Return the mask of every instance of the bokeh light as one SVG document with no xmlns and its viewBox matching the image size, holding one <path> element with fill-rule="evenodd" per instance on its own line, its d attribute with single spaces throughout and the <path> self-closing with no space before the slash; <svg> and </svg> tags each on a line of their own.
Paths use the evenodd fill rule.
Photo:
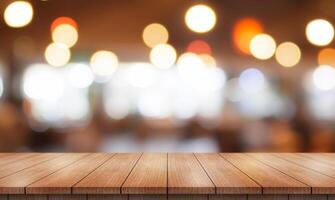
<svg viewBox="0 0 335 200">
<path fill-rule="evenodd" d="M 71 53 L 69 49 L 64 44 L 56 43 L 52 43 L 46 48 L 45 53 L 45 58 L 48 63 L 53 66 L 58 67 L 66 65 L 69 61 L 71 57 Z"/>
<path fill-rule="evenodd" d="M 1 76 L 0 77 L 0 99 L 2 97 L 4 90 L 3 80 Z"/>
<path fill-rule="evenodd" d="M 318 64 L 321 65 L 330 65 L 334 67 L 335 67 L 335 49 L 331 48 L 324 48 L 326 49 L 322 49 L 318 54 Z"/>
<path fill-rule="evenodd" d="M 312 44 L 319 46 L 323 46 L 327 45 L 333 40 L 334 36 L 334 29 L 331 23 L 326 20 L 322 19 L 317 19 L 308 23 L 306 27 L 306 34 L 308 41 Z"/>
<path fill-rule="evenodd" d="M 119 64 L 117 56 L 113 52 L 107 51 L 96 51 L 92 56 L 90 60 L 90 65 L 93 72 L 96 76 L 101 77 L 101 80 L 100 78 L 96 79 L 99 83 L 99 79 L 103 82 L 106 80 L 103 78 L 108 78 L 113 75 Z"/>
<path fill-rule="evenodd" d="M 7 25 L 14 28 L 18 28 L 23 27 L 27 25 L 32 21 L 33 15 L 33 9 L 30 3 L 25 1 L 14 1 L 6 7 L 4 14 L 4 19 Z"/>
<path fill-rule="evenodd" d="M 159 68 L 164 69 L 170 68 L 170 67 L 174 65 L 177 56 L 176 51 L 173 46 L 172 46 L 168 44 L 161 44 L 157 45 L 151 50 L 150 55 L 150 60 L 152 64 Z"/>
<path fill-rule="evenodd" d="M 265 88 L 265 83 L 266 83 L 264 74 L 259 70 L 255 68 L 250 68 L 245 70 L 239 75 L 238 82 L 241 89 L 245 92 L 249 94 L 255 94 L 261 91 Z"/>
<path fill-rule="evenodd" d="M 74 63 L 67 65 L 67 69 L 68 71 L 67 76 L 68 80 L 71 85 L 72 86 L 78 88 L 85 88 L 89 87 L 92 83 L 94 79 L 93 73 L 92 72 L 88 65 L 84 64 L 78 64 L 80 63 L 72 64 Z"/>
<path fill-rule="evenodd" d="M 198 39 L 199 40 L 195 40 L 190 43 L 187 48 L 187 52 L 195 53 L 196 54 L 210 54 L 208 55 L 212 54 L 212 51 L 210 45 L 206 42 L 202 40 Z"/>
<path fill-rule="evenodd" d="M 62 16 L 57 18 L 52 22 L 50 30 L 51 32 L 52 33 L 55 29 L 56 28 L 60 25 L 65 24 L 70 25 L 76 29 L 78 29 L 78 26 L 75 20 L 69 17 Z"/>
<path fill-rule="evenodd" d="M 78 39 L 78 34 L 77 29 L 72 26 L 73 25 L 65 24 L 61 24 L 54 29 L 52 33 L 52 38 L 55 43 L 60 43 L 65 45 L 70 48 L 71 47 L 75 45 Z"/>
<path fill-rule="evenodd" d="M 169 38 L 169 34 L 167 29 L 162 25 L 157 23 L 153 23 L 145 27 L 145 28 L 142 35 L 144 43 L 149 47 L 152 48 L 157 45 L 160 44 L 167 43 Z"/>
<path fill-rule="evenodd" d="M 185 21 L 188 28 L 193 31 L 199 33 L 204 33 L 210 31 L 215 26 L 216 22 L 216 15 L 212 8 L 208 6 L 204 5 L 195 5 L 188 9 L 185 16 Z"/>
<path fill-rule="evenodd" d="M 235 47 L 241 52 L 245 54 L 250 55 L 249 45 L 253 37 L 263 32 L 263 27 L 261 23 L 257 20 L 253 18 L 247 17 L 248 18 L 243 18 L 236 22 L 233 29 L 233 42 Z"/>
<path fill-rule="evenodd" d="M 256 58 L 261 60 L 265 60 L 270 58 L 274 55 L 276 48 L 276 43 L 274 39 L 269 35 L 265 34 L 259 34 L 252 38 L 252 39 L 250 43 L 250 50 L 252 55 Z"/>
<path fill-rule="evenodd" d="M 210 55 L 206 54 L 202 54 L 198 56 L 200 57 L 200 58 L 207 67 L 216 67 L 217 65 L 216 66 L 216 62 L 215 58 Z"/>
<path fill-rule="evenodd" d="M 321 65 L 315 69 L 312 76 L 315 87 L 319 89 L 320 90 L 330 90 L 334 88 L 335 86 L 335 70 L 333 67 L 326 65 Z"/>
<path fill-rule="evenodd" d="M 281 43 L 277 48 L 275 55 L 275 57 L 278 63 L 285 67 L 291 67 L 296 65 L 300 60 L 301 56 L 301 52 L 299 47 L 295 44 L 291 42 L 283 42 L 285 43 Z"/>
<path fill-rule="evenodd" d="M 155 82 L 157 78 L 157 74 L 154 67 L 150 64 L 144 63 L 134 63 L 131 67 L 127 78 L 130 85 L 137 88 L 148 88 L 148 87 L 153 85 Z"/>
</svg>

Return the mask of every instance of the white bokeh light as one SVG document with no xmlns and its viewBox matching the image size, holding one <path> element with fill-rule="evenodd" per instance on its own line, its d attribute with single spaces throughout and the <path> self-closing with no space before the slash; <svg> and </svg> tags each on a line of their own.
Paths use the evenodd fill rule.
<svg viewBox="0 0 335 200">
<path fill-rule="evenodd" d="M 30 3 L 25 1 L 14 1 L 6 7 L 4 14 L 4 19 L 7 25 L 14 28 L 18 28 L 23 27 L 27 25 L 32 21 L 33 15 L 33 9 Z"/>
<path fill-rule="evenodd" d="M 325 46 L 327 45 L 333 40 L 334 36 L 334 29 L 332 24 L 326 20 L 322 19 L 317 19 L 308 23 L 306 27 L 306 36 L 309 42 L 315 45 L 320 46 Z"/>
<path fill-rule="evenodd" d="M 172 46 L 168 44 L 161 44 L 157 45 L 151 50 L 150 55 L 150 59 L 151 63 L 157 67 L 162 69 L 166 69 L 171 67 L 174 65 L 177 56 L 176 51 L 173 46 Z"/>
<path fill-rule="evenodd" d="M 256 58 L 261 60 L 265 60 L 271 58 L 274 54 L 276 50 L 276 43 L 274 39 L 269 35 L 265 34 L 259 34 L 252 38 L 252 39 L 249 46 L 251 54 Z"/>
<path fill-rule="evenodd" d="M 266 82 L 264 75 L 261 71 L 255 68 L 251 68 L 244 70 L 240 75 L 238 79 L 238 81 L 239 85 L 243 91 L 249 94 L 255 94 L 261 91 L 265 88 Z"/>
<path fill-rule="evenodd" d="M 335 86 L 335 70 L 333 67 L 326 65 L 320 65 L 319 67 L 315 69 L 312 76 L 315 87 L 321 90 L 330 90 L 334 88 Z"/>
<path fill-rule="evenodd" d="M 66 65 L 69 61 L 71 57 L 71 53 L 67 46 L 63 44 L 59 43 L 50 43 L 52 44 L 48 45 L 45 51 L 45 58 L 48 63 L 49 64 L 56 67 L 60 67 Z"/>
<path fill-rule="evenodd" d="M 188 28 L 195 32 L 202 33 L 204 33 L 210 31 L 215 26 L 216 22 L 216 15 L 212 8 L 208 6 L 204 5 L 195 5 L 190 8 L 186 13 L 185 17 L 185 21 Z"/>
<path fill-rule="evenodd" d="M 135 87 L 141 88 L 145 88 L 150 86 L 153 85 L 157 78 L 157 73 L 155 69 L 151 64 L 143 63 L 134 63 L 134 64 L 130 66 L 129 72 L 128 79 L 129 84 Z"/>
<path fill-rule="evenodd" d="M 84 88 L 89 87 L 92 83 L 94 79 L 93 73 L 92 72 L 88 65 L 84 64 L 72 63 L 67 66 L 68 73 L 67 74 L 67 78 L 69 82 L 73 87 L 80 88 Z"/>
<path fill-rule="evenodd" d="M 107 51 L 96 51 L 92 56 L 90 60 L 90 65 L 93 72 L 96 76 L 96 81 L 99 82 L 104 82 L 110 78 L 113 75 L 117 68 L 119 63 L 118 60 L 117 56 L 113 52 Z"/>
</svg>

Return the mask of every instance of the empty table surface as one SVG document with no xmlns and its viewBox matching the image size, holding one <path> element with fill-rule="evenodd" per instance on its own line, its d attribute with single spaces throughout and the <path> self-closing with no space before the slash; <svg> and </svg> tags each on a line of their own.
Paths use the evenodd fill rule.
<svg viewBox="0 0 335 200">
<path fill-rule="evenodd" d="M 197 195 L 217 196 L 224 195 L 249 195 L 251 200 L 253 196 L 262 195 L 327 195 L 329 200 L 335 192 L 335 154 L 327 153 L 317 153 L 311 154 L 301 153 L 193 153 L 69 153 L 0 153 L 0 195 L 32 194 L 37 195 L 97 195 L 101 194 L 108 195 Z"/>
</svg>

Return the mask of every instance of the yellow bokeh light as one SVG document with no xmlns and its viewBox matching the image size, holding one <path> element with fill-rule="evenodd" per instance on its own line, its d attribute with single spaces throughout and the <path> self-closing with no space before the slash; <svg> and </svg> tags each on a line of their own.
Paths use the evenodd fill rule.
<svg viewBox="0 0 335 200">
<path fill-rule="evenodd" d="M 329 65 L 335 67 L 335 49 L 331 48 L 327 48 L 323 49 L 319 52 L 318 57 L 318 64 L 321 65 Z"/>
<path fill-rule="evenodd" d="M 259 34 L 254 37 L 253 38 L 250 43 L 250 51 L 252 55 L 256 58 L 261 60 L 265 60 L 270 58 L 274 55 L 276 48 L 276 43 L 274 39 L 269 35 L 265 34 Z"/>
<path fill-rule="evenodd" d="M 145 28 L 142 35 L 144 43 L 149 47 L 152 48 L 157 45 L 160 44 L 167 43 L 168 41 L 169 35 L 167 29 L 162 25 L 157 23 L 153 23 L 145 27 Z"/>
<path fill-rule="evenodd" d="M 185 17 L 185 21 L 188 28 L 193 31 L 199 33 L 204 33 L 209 31 L 212 30 L 216 23 L 216 15 L 212 8 L 208 6 L 204 5 L 195 5 L 190 8 L 186 13 Z"/>
<path fill-rule="evenodd" d="M 56 43 L 52 43 L 46 48 L 45 53 L 45 58 L 48 63 L 53 66 L 58 67 L 66 65 L 69 61 L 71 57 L 71 53 L 69 49 L 63 44 Z"/>
<path fill-rule="evenodd" d="M 333 40 L 334 36 L 334 29 L 331 23 L 326 20 L 322 19 L 317 19 L 308 23 L 306 27 L 306 36 L 309 42 L 317 46 L 325 46 L 327 45 Z"/>
<path fill-rule="evenodd" d="M 23 27 L 29 24 L 31 21 L 33 17 L 33 9 L 30 3 L 25 1 L 14 1 L 13 3 L 9 4 L 6 8 L 4 12 L 4 19 L 7 25 L 14 28 L 18 28 Z"/>
<path fill-rule="evenodd" d="M 118 60 L 117 56 L 113 52 L 107 51 L 96 51 L 92 56 L 90 60 L 90 65 L 92 70 L 95 75 L 104 77 L 105 76 L 110 76 L 114 73 L 118 66 Z"/>
<path fill-rule="evenodd" d="M 76 28 L 68 24 L 61 24 L 54 29 L 52 33 L 52 37 L 53 41 L 57 43 L 61 43 L 69 47 L 71 47 L 75 45 L 78 39 L 78 33 Z"/>
<path fill-rule="evenodd" d="M 169 68 L 175 63 L 177 55 L 175 50 L 174 47 L 168 44 L 159 44 L 152 49 L 150 53 L 150 60 L 156 67 L 164 69 Z"/>
<path fill-rule="evenodd" d="M 279 64 L 285 67 L 291 67 L 297 64 L 300 60 L 301 56 L 301 52 L 299 47 L 295 44 L 291 42 L 286 42 L 282 43 L 278 46 L 276 51 L 275 56 L 276 59 Z"/>
<path fill-rule="evenodd" d="M 198 58 L 202 59 L 202 60 L 207 67 L 216 67 L 216 62 L 215 58 L 210 55 L 206 54 L 202 54 L 198 56 L 200 57 Z"/>
</svg>

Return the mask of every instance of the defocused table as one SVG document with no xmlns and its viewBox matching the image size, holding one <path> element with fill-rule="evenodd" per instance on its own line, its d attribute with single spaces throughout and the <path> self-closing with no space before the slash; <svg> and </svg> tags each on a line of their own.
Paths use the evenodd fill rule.
<svg viewBox="0 0 335 200">
<path fill-rule="evenodd" d="M 198 200 L 250 199 L 335 199 L 335 154 L 320 153 L 316 154 L 294 153 L 274 154 L 268 153 L 224 153 L 220 154 L 152 153 L 62 153 L 0 153 L 0 200 L 15 199 L 63 200 L 72 199 L 78 200 L 85 199 L 109 199 L 113 200 L 138 199 L 194 199 Z"/>
</svg>

